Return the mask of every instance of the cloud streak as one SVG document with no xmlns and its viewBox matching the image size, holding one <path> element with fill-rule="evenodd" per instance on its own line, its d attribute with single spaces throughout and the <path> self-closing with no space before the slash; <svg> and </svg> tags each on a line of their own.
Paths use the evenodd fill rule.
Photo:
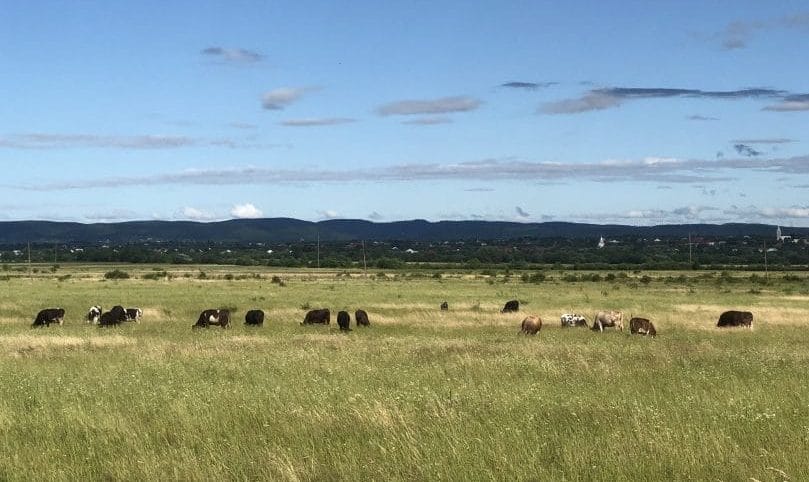
<svg viewBox="0 0 809 482">
<path fill-rule="evenodd" d="M 697 89 L 665 88 L 659 88 L 610 87 L 608 88 L 593 89 L 577 98 L 567 99 L 541 104 L 537 110 L 538 114 L 573 114 L 608 109 L 618 107 L 628 101 L 646 99 L 693 98 L 702 99 L 739 100 L 756 99 L 788 99 L 792 97 L 803 97 L 802 95 L 790 96 L 786 91 L 764 88 L 754 88 L 726 91 L 709 91 Z M 707 118 L 700 117 L 696 119 L 692 115 L 692 120 L 707 120 Z M 777 110 L 774 105 L 770 110 Z M 806 100 L 809 104 L 809 95 Z"/>
<path fill-rule="evenodd" d="M 262 105 L 265 110 L 283 110 L 291 104 L 299 100 L 306 93 L 314 89 L 311 88 L 302 87 L 282 87 L 266 92 L 262 97 Z"/>
<path fill-rule="evenodd" d="M 56 191 L 101 188 L 112 186 L 169 185 L 270 185 L 279 183 L 360 182 L 413 182 L 438 180 L 461 181 L 526 181 L 546 183 L 566 181 L 684 183 L 696 184 L 734 180 L 736 174 L 744 172 L 759 172 L 771 174 L 796 174 L 809 175 L 809 155 L 778 159 L 744 158 L 735 159 L 695 160 L 664 158 L 648 158 L 640 160 L 612 160 L 590 163 L 529 162 L 524 161 L 489 159 L 478 161 L 448 164 L 404 164 L 373 168 L 341 170 L 321 169 L 277 169 L 258 167 L 237 167 L 226 169 L 198 169 L 144 176 L 98 178 L 94 179 L 66 180 L 49 184 L 7 185 L 3 187 L 33 191 Z"/>
<path fill-rule="evenodd" d="M 82 148 L 115 149 L 145 150 L 174 149 L 190 147 L 220 147 L 233 148 L 262 147 L 257 145 L 230 138 L 208 139 L 183 136 L 149 135 L 124 136 L 118 135 L 78 134 L 27 133 L 4 136 L 0 136 L 0 149 L 59 149 Z"/>
<path fill-rule="evenodd" d="M 356 119 L 351 118 L 329 117 L 323 118 L 314 118 L 292 119 L 282 121 L 278 124 L 288 127 L 306 127 L 329 126 L 338 125 L 356 122 Z"/>
<path fill-rule="evenodd" d="M 248 64 L 260 62 L 264 59 L 264 56 L 254 51 L 240 48 L 226 48 L 217 46 L 213 46 L 202 50 L 201 54 L 208 57 L 214 58 L 223 62 L 243 64 Z"/>
<path fill-rule="evenodd" d="M 404 100 L 385 104 L 377 108 L 377 113 L 382 116 L 417 115 L 426 115 L 445 114 L 471 111 L 479 108 L 482 103 L 479 99 L 467 96 L 453 96 L 427 100 Z"/>
<path fill-rule="evenodd" d="M 500 87 L 508 88 L 512 89 L 531 90 L 537 90 L 543 88 L 547 88 L 558 84 L 558 82 L 532 82 L 516 81 L 512 81 L 501 84 Z"/>
</svg>

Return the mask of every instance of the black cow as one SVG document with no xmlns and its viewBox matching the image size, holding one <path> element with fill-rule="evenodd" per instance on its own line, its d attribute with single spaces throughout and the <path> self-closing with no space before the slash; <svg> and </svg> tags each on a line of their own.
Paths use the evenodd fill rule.
<svg viewBox="0 0 809 482">
<path fill-rule="evenodd" d="M 357 326 L 363 326 L 367 327 L 371 325 L 366 311 L 360 309 L 355 311 L 355 318 Z"/>
<path fill-rule="evenodd" d="M 246 313 L 245 318 L 245 324 L 248 325 L 263 326 L 265 314 L 262 310 L 251 310 Z"/>
<path fill-rule="evenodd" d="M 317 309 L 311 310 L 306 314 L 304 321 L 300 324 L 304 325 L 307 324 L 330 324 L 330 311 L 327 309 Z"/>
<path fill-rule="evenodd" d="M 636 317 L 632 317 L 629 322 L 630 326 L 630 333 L 633 334 L 649 335 L 655 338 L 656 334 L 656 330 L 652 322 L 645 318 Z"/>
<path fill-rule="evenodd" d="M 337 315 L 337 321 L 340 331 L 351 331 L 350 326 L 350 316 L 348 312 L 344 311 L 339 311 Z"/>
<path fill-rule="evenodd" d="M 64 322 L 65 310 L 61 308 L 50 308 L 39 311 L 31 327 L 39 327 L 43 326 L 48 327 L 52 323 L 57 323 L 61 326 Z"/>
<path fill-rule="evenodd" d="M 100 317 L 103 312 L 102 306 L 96 305 L 91 307 L 88 311 L 87 318 L 87 324 L 95 324 L 99 323 Z"/>
<path fill-rule="evenodd" d="M 445 301 L 441 303 L 440 308 L 443 311 L 447 311 L 448 309 L 448 303 Z"/>
<path fill-rule="evenodd" d="M 716 327 L 735 327 L 742 326 L 752 328 L 753 318 L 753 313 L 746 311 L 727 311 L 721 314 Z"/>
<path fill-rule="evenodd" d="M 518 312 L 519 310 L 519 301 L 517 300 L 510 300 L 505 303 L 504 307 L 501 311 L 501 313 Z"/>
<path fill-rule="evenodd" d="M 125 309 L 121 305 L 116 305 L 109 311 L 102 314 L 100 318 L 99 325 L 102 326 L 115 326 L 126 321 L 127 321 L 127 314 Z"/>
<path fill-rule="evenodd" d="M 131 321 L 138 322 L 143 315 L 142 309 L 138 308 L 128 308 L 125 310 L 127 319 L 125 321 Z"/>
<path fill-rule="evenodd" d="M 223 328 L 229 328 L 230 318 L 230 314 L 229 310 L 223 309 L 210 309 L 202 311 L 196 323 L 191 328 L 207 328 L 211 325 L 217 325 Z"/>
</svg>

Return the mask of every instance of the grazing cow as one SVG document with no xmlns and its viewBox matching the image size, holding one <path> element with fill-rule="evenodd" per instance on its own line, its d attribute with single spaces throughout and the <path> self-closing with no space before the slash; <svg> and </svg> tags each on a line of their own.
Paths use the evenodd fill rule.
<svg viewBox="0 0 809 482">
<path fill-rule="evenodd" d="M 517 300 L 510 300 L 505 303 L 504 307 L 501 311 L 501 313 L 504 313 L 515 312 L 519 311 L 519 301 Z"/>
<path fill-rule="evenodd" d="M 91 307 L 88 311 L 87 318 L 87 324 L 99 324 L 100 317 L 103 311 L 102 306 L 96 305 Z"/>
<path fill-rule="evenodd" d="M 445 301 L 441 303 L 440 308 L 441 311 L 447 311 L 448 309 L 448 303 Z"/>
<path fill-rule="evenodd" d="M 605 327 L 616 327 L 622 331 L 623 331 L 623 313 L 619 311 L 612 311 L 606 312 L 602 311 L 597 313 L 594 318 L 592 330 L 598 330 L 603 333 Z"/>
<path fill-rule="evenodd" d="M 43 326 L 48 327 L 52 323 L 57 323 L 61 326 L 64 322 L 65 310 L 61 308 L 50 308 L 39 311 L 31 327 L 39 327 Z"/>
<path fill-rule="evenodd" d="M 738 311 L 730 310 L 732 311 L 727 311 L 721 314 L 716 327 L 733 327 L 744 326 L 752 329 L 753 315 L 750 311 Z"/>
<path fill-rule="evenodd" d="M 562 327 L 586 327 L 588 326 L 586 317 L 578 314 L 564 313 L 566 314 L 562 314 L 560 318 Z"/>
<path fill-rule="evenodd" d="M 327 309 L 317 309 L 311 310 L 306 314 L 304 321 L 300 324 L 304 325 L 307 324 L 330 324 L 330 311 Z"/>
<path fill-rule="evenodd" d="M 630 326 L 630 333 L 632 334 L 649 335 L 655 338 L 656 334 L 656 330 L 652 322 L 645 318 L 636 317 L 632 317 L 629 322 Z"/>
<path fill-rule="evenodd" d="M 245 315 L 245 325 L 263 326 L 265 314 L 262 310 L 249 310 Z"/>
<path fill-rule="evenodd" d="M 355 318 L 357 326 L 363 326 L 367 327 L 371 325 L 366 311 L 360 309 L 355 311 Z"/>
<path fill-rule="evenodd" d="M 126 308 L 125 313 L 126 311 L 126 321 L 131 321 L 138 322 L 143 315 L 142 309 L 138 308 Z"/>
<path fill-rule="evenodd" d="M 229 310 L 223 309 L 210 309 L 202 311 L 196 323 L 191 328 L 207 328 L 211 325 L 217 325 L 223 328 L 229 328 L 230 318 L 230 314 Z"/>
<path fill-rule="evenodd" d="M 351 331 L 350 326 L 350 315 L 345 311 L 339 311 L 337 315 L 337 323 L 341 331 Z"/>
<path fill-rule="evenodd" d="M 121 305 L 116 305 L 109 311 L 104 313 L 100 316 L 99 325 L 102 326 L 115 326 L 126 321 L 127 321 L 127 314 L 125 309 Z"/>
<path fill-rule="evenodd" d="M 528 335 L 536 335 L 540 330 L 542 326 L 542 321 L 540 317 L 534 315 L 530 315 L 523 320 L 521 326 L 521 333 Z"/>
</svg>

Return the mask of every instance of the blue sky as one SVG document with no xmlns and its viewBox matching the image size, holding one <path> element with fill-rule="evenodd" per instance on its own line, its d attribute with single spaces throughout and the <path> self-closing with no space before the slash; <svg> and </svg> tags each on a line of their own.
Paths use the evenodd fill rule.
<svg viewBox="0 0 809 482">
<path fill-rule="evenodd" d="M 358 1 L 179 2 L 23 1 L 5 3 L 0 26 L 0 220 L 38 219 L 89 222 L 159 219 L 217 220 L 241 217 L 357 218 L 377 221 L 467 219 L 617 223 L 641 225 L 690 222 L 760 222 L 809 227 L 809 62 L 809 7 L 806 2 L 700 1 L 625 2 L 487 1 L 410 1 L 396 2 Z"/>
</svg>

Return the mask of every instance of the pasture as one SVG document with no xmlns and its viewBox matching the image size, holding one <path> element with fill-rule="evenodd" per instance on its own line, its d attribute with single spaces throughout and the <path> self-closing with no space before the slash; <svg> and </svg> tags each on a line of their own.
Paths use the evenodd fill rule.
<svg viewBox="0 0 809 482">
<path fill-rule="evenodd" d="M 608 281 L 571 281 L 570 272 L 547 271 L 542 283 L 522 282 L 520 273 L 498 274 L 396 272 L 363 274 L 331 271 L 231 267 L 121 266 L 131 279 L 105 280 L 110 265 L 40 267 L 33 276 L 11 269 L 0 281 L 0 480 L 594 480 L 800 480 L 809 476 L 809 287 L 807 275 L 693 272 L 619 273 Z M 655 339 L 608 330 L 602 335 L 583 328 L 559 328 L 559 314 L 571 311 L 591 316 L 604 308 L 652 319 L 660 335 Z M 143 307 L 144 320 L 110 329 L 87 325 L 83 318 L 92 304 Z M 233 328 L 190 329 L 202 309 L 223 307 L 233 310 Z M 745 309 L 755 313 L 754 329 L 716 329 L 717 318 L 724 309 Z M 60 306 L 67 310 L 65 325 L 34 329 L 29 327 L 38 309 Z M 331 308 L 331 326 L 300 326 L 306 308 Z M 540 315 L 544 325 L 537 336 L 518 335 L 521 320 L 528 314 Z M 263 327 L 243 327 L 244 312 L 261 308 L 268 314 Z M 351 312 L 353 332 L 339 333 L 334 316 L 342 309 Z M 352 315 L 358 307 L 367 311 L 372 326 L 357 329 Z M 522 301 L 519 313 L 498 313 L 509 298 Z M 438 310 L 445 299 L 450 310 Z"/>
</svg>

